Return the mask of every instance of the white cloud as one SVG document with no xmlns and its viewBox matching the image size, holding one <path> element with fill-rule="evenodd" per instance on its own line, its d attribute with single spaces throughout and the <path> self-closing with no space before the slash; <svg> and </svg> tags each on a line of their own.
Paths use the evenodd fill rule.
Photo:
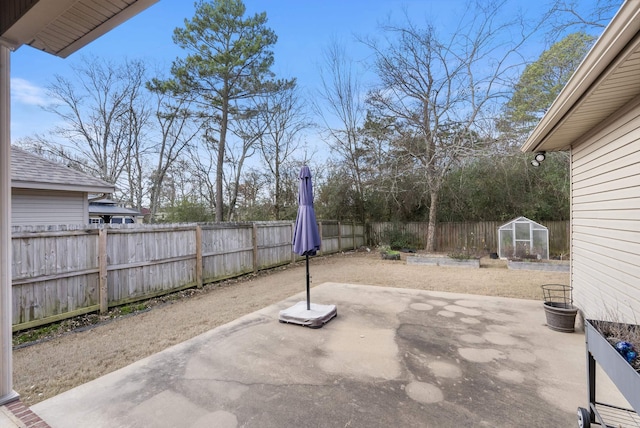
<svg viewBox="0 0 640 428">
<path fill-rule="evenodd" d="M 30 105 L 45 106 L 52 104 L 52 100 L 46 95 L 46 90 L 42 87 L 33 84 L 26 79 L 18 78 L 11 78 L 11 96 L 13 101 L 19 103 Z"/>
</svg>

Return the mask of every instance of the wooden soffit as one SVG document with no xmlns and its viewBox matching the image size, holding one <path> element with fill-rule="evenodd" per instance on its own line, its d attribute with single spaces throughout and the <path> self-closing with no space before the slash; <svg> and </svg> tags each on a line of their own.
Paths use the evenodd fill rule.
<svg viewBox="0 0 640 428">
<path fill-rule="evenodd" d="M 40 0 L 28 7 L 27 11 L 21 12 L 20 6 L 25 0 L 2 0 L 1 13 L 24 13 L 0 35 L 2 43 L 15 50 L 23 45 L 28 45 L 48 53 L 64 58 L 96 39 L 160 0 Z"/>
</svg>

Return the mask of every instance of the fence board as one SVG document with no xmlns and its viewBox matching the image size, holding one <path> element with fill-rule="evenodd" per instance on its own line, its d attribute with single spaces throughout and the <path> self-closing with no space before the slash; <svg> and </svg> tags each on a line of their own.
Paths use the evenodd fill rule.
<svg viewBox="0 0 640 428">
<path fill-rule="evenodd" d="M 321 248 L 321 254 L 329 254 L 334 253 L 339 251 L 341 242 L 340 241 L 340 226 L 338 222 L 323 221 L 320 226 L 321 240 L 322 241 Z"/>
<path fill-rule="evenodd" d="M 99 310 L 105 311 L 110 307 L 145 299 L 196 286 L 202 282 L 211 282 L 289 263 L 297 259 L 291 250 L 292 226 L 291 222 L 258 222 L 254 223 L 235 223 L 160 225 L 91 225 L 80 227 L 12 227 L 12 252 L 13 330 L 20 330 Z M 323 225 L 323 252 L 328 253 L 351 249 L 366 244 L 365 225 L 343 224 L 330 221 Z M 198 253 L 203 260 L 198 264 Z"/>
<path fill-rule="evenodd" d="M 486 254 L 492 252 L 497 252 L 498 236 L 498 227 L 505 223 L 494 221 L 484 222 L 461 222 L 439 223 L 436 229 L 435 251 L 442 252 L 468 251 L 480 254 Z M 424 248 L 426 244 L 427 222 L 402 223 L 382 222 L 368 224 L 369 243 L 374 246 L 383 243 L 389 244 L 389 239 L 394 238 L 398 239 L 402 238 L 414 248 Z M 542 222 L 549 230 L 549 246 L 550 254 L 568 257 L 570 245 L 569 238 L 569 221 Z"/>
<path fill-rule="evenodd" d="M 277 266 L 291 262 L 292 254 L 292 232 L 291 223 L 287 222 L 270 222 L 268 223 L 258 223 L 257 238 L 258 269 L 264 269 Z"/>
<path fill-rule="evenodd" d="M 210 282 L 253 271 L 253 263 L 252 224 L 235 224 L 233 228 L 226 225 L 214 225 L 202 226 L 203 282 Z"/>
</svg>

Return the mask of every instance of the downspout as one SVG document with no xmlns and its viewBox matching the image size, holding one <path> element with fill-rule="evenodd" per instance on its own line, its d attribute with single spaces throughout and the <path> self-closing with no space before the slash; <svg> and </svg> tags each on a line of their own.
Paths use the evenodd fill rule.
<svg viewBox="0 0 640 428">
<path fill-rule="evenodd" d="M 12 361 L 12 289 L 11 272 L 12 268 L 11 237 L 11 171 L 10 118 L 10 49 L 0 41 L 0 357 L 0 406 L 15 400 L 20 396 L 13 390 Z"/>
</svg>

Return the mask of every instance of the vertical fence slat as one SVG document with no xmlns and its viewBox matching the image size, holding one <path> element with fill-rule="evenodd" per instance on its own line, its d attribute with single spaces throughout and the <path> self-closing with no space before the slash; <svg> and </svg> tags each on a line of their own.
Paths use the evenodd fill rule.
<svg viewBox="0 0 640 428">
<path fill-rule="evenodd" d="M 196 260 L 196 281 L 198 289 L 203 287 L 203 276 L 202 253 L 202 230 L 199 224 L 196 228 L 195 238 Z"/>
<path fill-rule="evenodd" d="M 103 315 L 108 312 L 108 276 L 107 267 L 108 263 L 107 252 L 107 231 L 105 227 L 99 230 L 98 248 L 99 274 L 99 297 L 100 311 Z"/>
<path fill-rule="evenodd" d="M 460 251 L 467 249 L 480 253 L 486 253 L 497 252 L 498 235 L 497 229 L 504 222 L 492 221 L 483 222 L 456 222 L 438 223 L 436 227 L 436 240 L 435 251 L 440 252 L 447 252 Z M 367 228 L 369 232 L 369 244 L 377 245 L 394 233 L 399 232 L 408 235 L 418 248 L 424 248 L 426 243 L 427 222 L 418 223 L 412 222 L 403 224 L 388 222 L 376 222 L 367 224 Z M 549 230 L 549 249 L 551 254 L 567 256 L 569 252 L 569 240 L 570 234 L 569 221 L 542 222 Z"/>
<path fill-rule="evenodd" d="M 252 249 L 253 263 L 253 272 L 256 273 L 258 272 L 258 227 L 256 223 L 255 222 L 252 226 L 252 243 L 253 251 Z"/>
</svg>

